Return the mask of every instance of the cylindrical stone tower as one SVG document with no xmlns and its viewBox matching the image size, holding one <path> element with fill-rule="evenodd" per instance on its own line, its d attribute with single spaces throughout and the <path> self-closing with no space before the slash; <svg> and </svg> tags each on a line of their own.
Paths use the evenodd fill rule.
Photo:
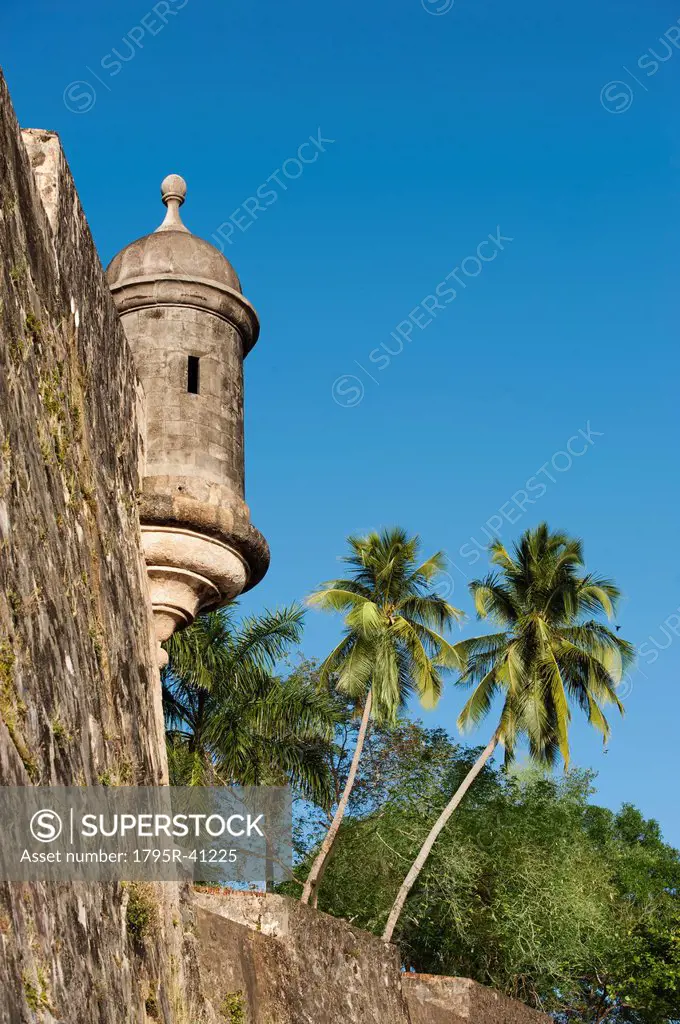
<svg viewBox="0 0 680 1024">
<path fill-rule="evenodd" d="M 244 498 L 243 360 L 257 340 L 259 325 L 255 311 L 242 294 L 239 279 L 229 262 L 212 245 L 190 233 L 180 219 L 179 209 L 186 195 L 186 183 L 177 175 L 166 176 L 160 190 L 168 213 L 156 231 L 130 244 L 115 257 L 107 269 L 107 277 L 133 352 L 145 395 L 146 448 L 140 518 L 158 641 L 166 640 L 175 629 L 189 623 L 199 611 L 217 607 L 258 583 L 268 569 L 269 553 L 265 539 L 251 524 Z"/>
</svg>

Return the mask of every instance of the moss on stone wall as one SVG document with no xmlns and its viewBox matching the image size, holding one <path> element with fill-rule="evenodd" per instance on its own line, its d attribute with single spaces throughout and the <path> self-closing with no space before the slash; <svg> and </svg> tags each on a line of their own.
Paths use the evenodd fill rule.
<svg viewBox="0 0 680 1024">
<path fill-rule="evenodd" d="M 153 927 L 158 925 L 159 918 L 158 905 L 158 898 L 151 883 L 133 882 L 128 884 L 124 884 L 128 894 L 126 910 L 126 921 L 128 933 L 134 941 L 141 942 L 149 935 Z"/>
<path fill-rule="evenodd" d="M 224 998 L 221 1008 L 222 1014 L 227 1024 L 247 1024 L 247 1006 L 245 997 L 242 991 L 228 993 Z"/>
</svg>

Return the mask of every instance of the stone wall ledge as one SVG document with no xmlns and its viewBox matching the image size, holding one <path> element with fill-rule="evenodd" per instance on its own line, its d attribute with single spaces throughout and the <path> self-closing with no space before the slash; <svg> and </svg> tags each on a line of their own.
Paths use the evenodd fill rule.
<svg viewBox="0 0 680 1024">
<path fill-rule="evenodd" d="M 238 1007 L 246 1024 L 549 1024 L 551 1018 L 470 979 L 402 973 L 397 948 L 339 918 L 331 917 L 291 899 L 277 895 L 246 892 L 204 893 L 195 892 L 202 979 L 214 1008 Z"/>
</svg>

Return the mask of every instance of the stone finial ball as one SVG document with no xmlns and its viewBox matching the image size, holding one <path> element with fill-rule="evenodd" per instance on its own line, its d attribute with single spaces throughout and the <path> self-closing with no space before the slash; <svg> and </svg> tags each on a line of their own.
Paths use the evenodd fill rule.
<svg viewBox="0 0 680 1024">
<path fill-rule="evenodd" d="M 168 200 L 173 199 L 177 199 L 180 205 L 184 202 L 187 190 L 187 185 L 185 180 L 178 174 L 170 174 L 164 178 L 161 184 L 161 194 L 163 203 L 167 205 Z"/>
</svg>

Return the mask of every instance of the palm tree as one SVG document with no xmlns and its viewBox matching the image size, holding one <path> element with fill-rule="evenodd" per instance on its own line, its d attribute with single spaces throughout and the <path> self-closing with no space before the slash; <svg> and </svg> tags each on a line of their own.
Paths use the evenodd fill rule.
<svg viewBox="0 0 680 1024">
<path fill-rule="evenodd" d="M 433 580 L 443 570 L 446 560 L 441 551 L 419 564 L 419 537 L 410 537 L 401 529 L 392 529 L 362 537 L 348 537 L 349 554 L 342 559 L 349 567 L 348 577 L 325 582 L 309 599 L 309 603 L 324 610 L 344 612 L 346 627 L 341 641 L 321 666 L 321 678 L 328 683 L 333 681 L 339 693 L 350 697 L 361 711 L 361 722 L 346 784 L 331 824 L 303 888 L 302 902 L 316 901 L 319 886 L 352 791 L 371 716 L 381 722 L 394 722 L 399 710 L 414 691 L 425 705 L 431 707 L 437 702 L 442 688 L 441 670 L 462 667 L 458 655 L 442 634 L 461 614 L 433 589 Z"/>
<path fill-rule="evenodd" d="M 303 611 L 295 606 L 236 621 L 233 606 L 203 615 L 168 641 L 169 666 L 163 672 L 163 697 L 171 784 L 179 785 L 232 784 L 251 785 L 291 783 L 303 796 L 327 806 L 332 796 L 327 754 L 338 722 L 337 701 L 302 675 L 294 673 L 285 682 L 274 675 L 276 665 L 301 638 Z"/>
<path fill-rule="evenodd" d="M 499 540 L 489 546 L 491 561 L 499 570 L 469 584 L 479 619 L 490 618 L 502 628 L 500 632 L 459 642 L 455 647 L 464 666 L 458 683 L 475 686 L 457 721 L 461 730 L 476 725 L 489 714 L 495 696 L 504 696 L 499 723 L 485 749 L 437 820 L 402 885 L 388 919 L 383 938 L 390 941 L 406 899 L 441 831 L 499 743 L 504 744 L 507 763 L 513 759 L 517 739 L 525 738 L 532 759 L 551 766 L 561 757 L 567 768 L 570 760 L 568 733 L 571 716 L 570 701 L 579 706 L 606 742 L 610 732 L 602 707 L 612 703 L 623 715 L 623 707 L 615 691 L 625 669 L 632 661 L 635 648 L 604 624 L 589 616 L 602 612 L 610 619 L 621 593 L 611 580 L 584 572 L 583 543 L 560 532 L 550 532 L 546 523 L 524 533 L 511 556 Z"/>
</svg>

